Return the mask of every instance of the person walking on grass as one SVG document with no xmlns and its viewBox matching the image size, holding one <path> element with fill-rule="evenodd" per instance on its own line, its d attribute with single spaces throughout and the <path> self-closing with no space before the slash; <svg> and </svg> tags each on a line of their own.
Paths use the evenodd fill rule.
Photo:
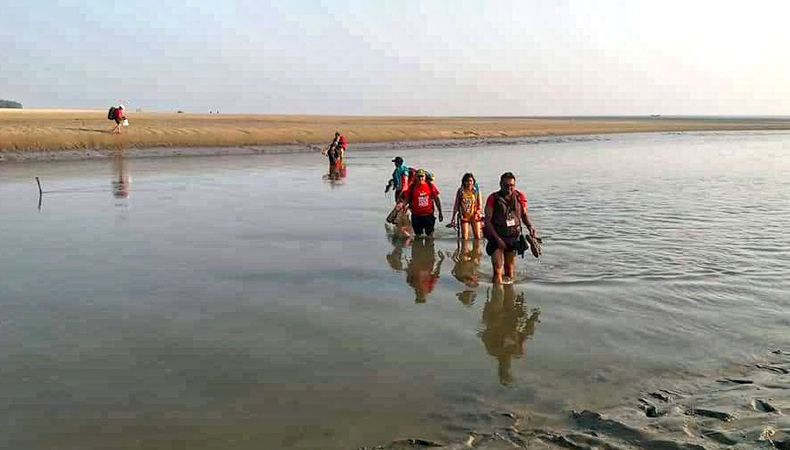
<svg viewBox="0 0 790 450">
<path fill-rule="evenodd" d="M 125 106 L 121 104 L 115 110 L 114 115 L 114 119 L 117 125 L 110 132 L 116 134 L 121 134 L 122 128 L 125 124 L 128 124 L 127 119 L 125 112 Z"/>
<path fill-rule="evenodd" d="M 517 252 L 522 253 L 526 250 L 526 242 L 520 239 L 522 224 L 526 227 L 533 242 L 535 241 L 537 231 L 533 225 L 527 213 L 527 200 L 526 195 L 516 189 L 516 177 L 510 172 L 504 172 L 500 178 L 500 190 L 490 195 L 486 201 L 485 212 L 485 225 L 488 242 L 486 246 L 486 253 L 492 258 L 493 274 L 493 283 L 502 284 L 506 277 L 511 283 L 515 275 L 515 257 Z"/>
<path fill-rule="evenodd" d="M 411 209 L 412 215 L 412 226 L 415 234 L 419 235 L 423 233 L 427 236 L 432 236 L 434 231 L 435 226 L 434 205 L 438 211 L 439 222 L 443 221 L 443 214 L 438 190 L 433 182 L 427 179 L 427 172 L 421 169 L 416 172 L 416 179 L 409 187 L 405 193 L 401 202 L 400 206 L 404 208 L 407 206 Z"/>
</svg>

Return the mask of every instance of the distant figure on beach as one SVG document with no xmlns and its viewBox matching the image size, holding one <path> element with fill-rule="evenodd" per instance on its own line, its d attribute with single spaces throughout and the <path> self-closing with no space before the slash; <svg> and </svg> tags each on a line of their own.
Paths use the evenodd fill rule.
<svg viewBox="0 0 790 450">
<path fill-rule="evenodd" d="M 506 385 L 512 382 L 511 364 L 513 358 L 520 358 L 525 352 L 525 341 L 534 334 L 536 324 L 540 322 L 539 317 L 540 313 L 539 309 L 533 309 L 528 315 L 524 302 L 524 296 L 523 292 L 516 295 L 513 285 L 500 285 L 493 285 L 490 297 L 483 308 L 482 317 L 483 330 L 478 333 L 488 353 L 497 359 L 498 365 L 498 377 L 501 384 Z"/>
<path fill-rule="evenodd" d="M 482 238 L 482 212 L 483 208 L 482 195 L 473 174 L 467 173 L 462 176 L 461 185 L 457 191 L 453 208 L 452 219 L 449 225 L 451 227 L 460 226 L 461 238 L 467 241 L 472 233 L 476 240 Z"/>
<path fill-rule="evenodd" d="M 426 302 L 428 296 L 433 290 L 440 276 L 441 266 L 445 257 L 443 252 L 439 251 L 439 260 L 436 262 L 436 253 L 434 247 L 434 239 L 416 239 L 412 245 L 411 258 L 406 269 L 407 277 L 407 283 L 414 289 L 415 295 L 415 303 L 422 303 Z"/>
<path fill-rule="evenodd" d="M 408 187 L 410 181 L 409 176 L 410 168 L 406 166 L 402 157 L 396 156 L 392 161 L 396 168 L 393 170 L 392 175 L 385 188 L 385 195 L 389 190 L 393 190 L 394 194 L 394 199 L 396 203 L 400 200 L 404 192 Z"/>
<path fill-rule="evenodd" d="M 486 201 L 485 212 L 485 226 L 487 239 L 486 252 L 492 258 L 493 272 L 493 283 L 504 283 L 503 276 L 508 278 L 511 283 L 515 275 L 515 259 L 516 253 L 522 254 L 530 247 L 521 236 L 522 223 L 527 229 L 532 239 L 536 238 L 537 231 L 532 224 L 527 212 L 527 198 L 524 193 L 516 190 L 516 177 L 510 172 L 504 172 L 500 178 L 500 190 L 490 195 Z"/>
<path fill-rule="evenodd" d="M 111 133 L 115 133 L 120 134 L 122 131 L 122 127 L 128 125 L 128 121 L 127 117 L 125 113 L 125 106 L 121 103 L 114 111 L 114 115 L 113 119 L 116 121 L 116 125 L 111 131 Z"/>
<path fill-rule="evenodd" d="M 443 215 L 438 190 L 433 182 L 427 179 L 427 172 L 421 169 L 416 172 L 416 180 L 409 186 L 400 203 L 401 207 L 408 206 L 412 215 L 411 219 L 413 228 L 416 235 L 424 234 L 429 237 L 433 235 L 435 226 L 434 205 L 438 211 L 439 222 L 443 221 Z"/>
</svg>

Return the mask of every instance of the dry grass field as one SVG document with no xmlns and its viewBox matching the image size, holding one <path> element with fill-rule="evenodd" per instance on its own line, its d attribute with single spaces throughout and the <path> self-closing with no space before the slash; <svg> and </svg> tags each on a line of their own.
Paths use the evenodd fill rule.
<svg viewBox="0 0 790 450">
<path fill-rule="evenodd" d="M 329 143 L 335 130 L 340 130 L 347 136 L 349 143 L 436 140 L 464 138 L 489 138 L 634 132 L 713 130 L 743 130 L 790 129 L 790 119 L 636 118 L 508 118 L 349 116 L 229 114 L 128 113 L 130 124 L 120 135 L 109 133 L 115 122 L 106 119 L 106 111 L 84 110 L 30 110 L 0 109 L 0 152 L 28 152 L 65 150 L 170 147 L 216 147 L 287 144 L 307 145 Z"/>
</svg>

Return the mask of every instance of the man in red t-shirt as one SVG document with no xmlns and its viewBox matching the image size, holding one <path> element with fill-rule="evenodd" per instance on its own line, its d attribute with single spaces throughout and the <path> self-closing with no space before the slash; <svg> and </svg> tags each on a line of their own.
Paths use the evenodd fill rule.
<svg viewBox="0 0 790 450">
<path fill-rule="evenodd" d="M 526 195 L 515 189 L 516 177 L 510 172 L 505 172 L 500 179 L 500 190 L 490 195 L 486 201 L 485 212 L 485 225 L 488 242 L 486 248 L 486 253 L 492 258 L 493 278 L 493 283 L 503 283 L 503 277 L 507 277 L 512 280 L 515 274 L 515 257 L 520 245 L 519 239 L 523 222 L 533 240 L 536 236 L 537 231 L 532 224 L 526 210 L 527 202 Z"/>
<path fill-rule="evenodd" d="M 421 169 L 416 172 L 416 180 L 408 189 L 404 196 L 404 200 L 406 204 L 412 211 L 412 226 L 416 235 L 422 234 L 424 232 L 426 236 L 432 236 L 435 226 L 434 203 L 438 212 L 439 222 L 443 221 L 443 215 L 438 190 L 433 183 L 427 181 L 427 175 L 425 171 Z"/>
</svg>

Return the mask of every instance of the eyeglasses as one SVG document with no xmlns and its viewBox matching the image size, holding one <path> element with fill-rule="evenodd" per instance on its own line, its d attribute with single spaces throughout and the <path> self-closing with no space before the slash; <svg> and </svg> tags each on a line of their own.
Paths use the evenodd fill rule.
<svg viewBox="0 0 790 450">
<path fill-rule="evenodd" d="M 417 178 L 425 178 L 425 175 L 418 175 Z"/>
</svg>

